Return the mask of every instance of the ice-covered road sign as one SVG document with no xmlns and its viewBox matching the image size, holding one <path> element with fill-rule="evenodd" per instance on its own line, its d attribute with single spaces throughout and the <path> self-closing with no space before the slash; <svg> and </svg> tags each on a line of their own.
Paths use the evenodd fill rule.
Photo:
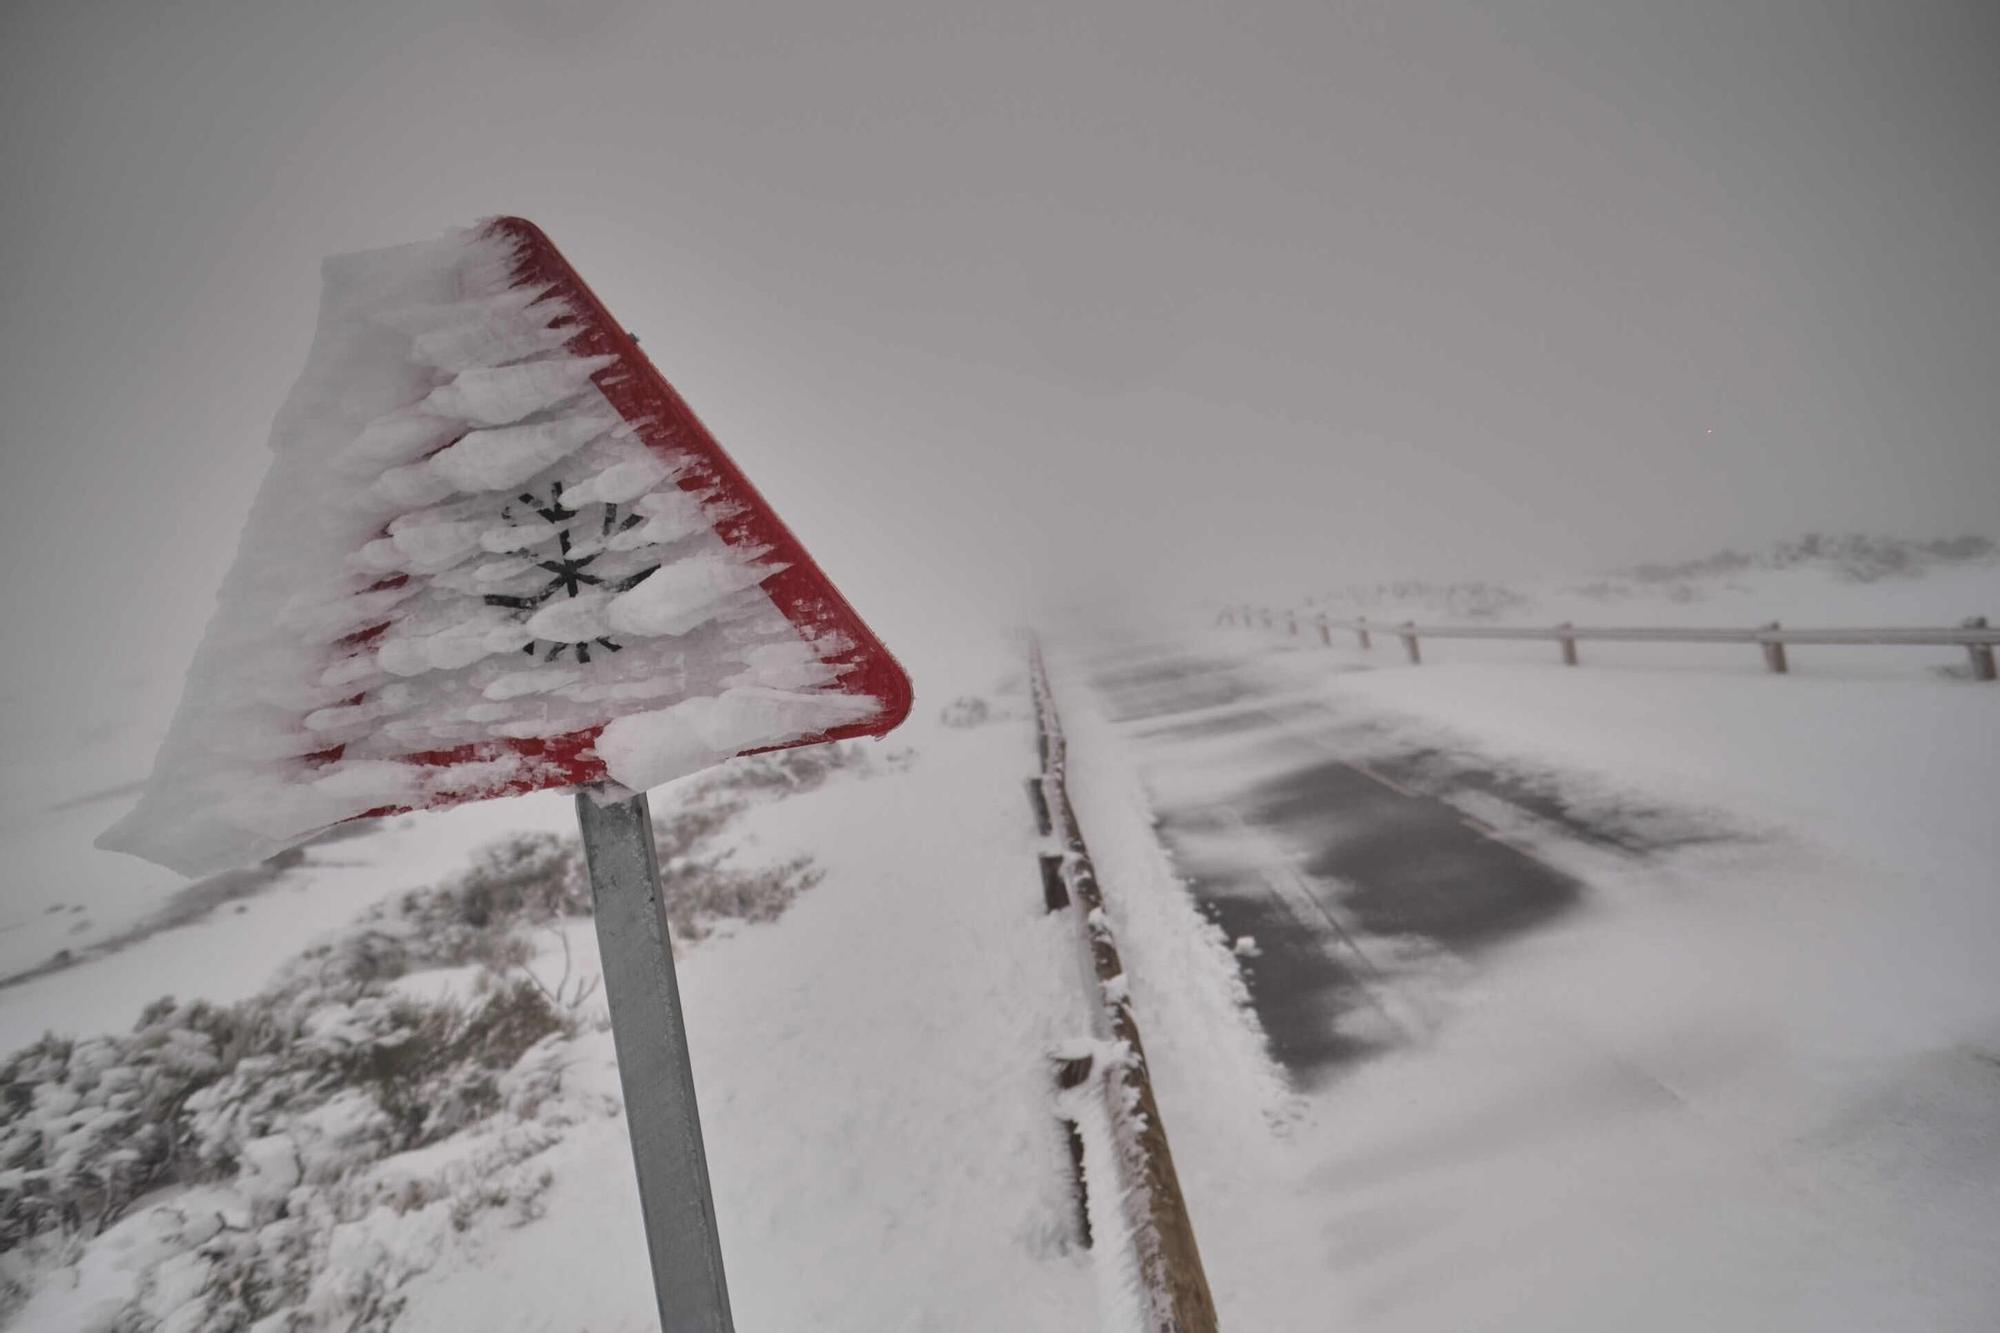
<svg viewBox="0 0 2000 1333">
<path fill-rule="evenodd" d="M 729 1333 L 730 1310 L 645 789 L 743 752 L 888 732 L 908 714 L 912 691 L 904 673 L 683 402 L 537 227 L 506 217 L 438 241 L 328 260 L 314 348 L 272 432 L 274 456 L 170 731 L 138 807 L 99 841 L 193 874 L 258 860 L 341 820 L 557 787 L 582 787 L 578 807 L 662 1327 L 666 1333 Z"/>
<path fill-rule="evenodd" d="M 305 369 L 273 428 L 274 457 L 171 730 L 139 807 L 102 841 L 194 875 L 257 860 L 345 819 L 608 780 L 639 791 L 745 751 L 887 732 L 908 714 L 911 686 L 898 665 L 625 331 L 536 226 L 506 217 L 441 240 L 328 260 L 318 331 Z"/>
</svg>

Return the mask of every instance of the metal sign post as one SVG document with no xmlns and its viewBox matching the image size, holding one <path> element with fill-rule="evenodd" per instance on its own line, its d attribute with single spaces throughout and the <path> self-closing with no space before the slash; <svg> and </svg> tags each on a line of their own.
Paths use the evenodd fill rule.
<svg viewBox="0 0 2000 1333">
<path fill-rule="evenodd" d="M 579 790 L 576 803 L 592 891 L 603 973 L 661 1323 L 663 1333 L 734 1333 L 695 1094 L 685 1021 L 678 990 L 647 796 L 600 801 L 599 790 Z"/>
</svg>

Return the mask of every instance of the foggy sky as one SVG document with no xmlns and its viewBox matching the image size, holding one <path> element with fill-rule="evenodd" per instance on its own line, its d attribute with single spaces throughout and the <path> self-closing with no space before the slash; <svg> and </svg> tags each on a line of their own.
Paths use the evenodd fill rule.
<svg viewBox="0 0 2000 1333">
<path fill-rule="evenodd" d="M 305 358 L 324 254 L 420 238 L 498 212 L 542 223 L 893 646 L 936 633 L 954 604 L 1005 619 L 1082 584 L 1243 595 L 1368 577 L 1586 571 L 1822 529 L 1927 534 L 2000 528 L 1999 5 L 1972 3 L 1173 4 L 284 3 L 100 0 L 9 6 L 0 21 L 0 507 L 9 715 L 115 672 L 186 663 L 263 468 L 269 419 Z"/>
</svg>

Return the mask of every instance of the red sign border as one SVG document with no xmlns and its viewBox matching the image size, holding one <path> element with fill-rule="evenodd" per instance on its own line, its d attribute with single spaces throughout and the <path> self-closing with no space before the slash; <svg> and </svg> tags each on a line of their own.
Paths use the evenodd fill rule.
<svg viewBox="0 0 2000 1333">
<path fill-rule="evenodd" d="M 513 272 L 517 286 L 542 287 L 571 310 L 575 331 L 566 346 L 573 356 L 614 356 L 616 361 L 593 375 L 594 384 L 647 447 L 686 463 L 676 482 L 685 491 L 706 494 L 732 512 L 713 528 L 732 547 L 765 551 L 763 558 L 784 565 L 761 583 L 762 590 L 791 622 L 816 637 L 839 634 L 848 647 L 823 659 L 843 671 L 839 692 L 879 699 L 882 708 L 873 717 L 778 745 L 743 752 L 757 753 L 887 733 L 907 719 L 915 700 L 910 678 L 701 421 L 541 229 L 526 219 L 505 215 L 482 224 L 483 235 L 505 237 L 517 246 Z M 607 780 L 608 774 L 593 748 L 602 726 L 548 738 L 520 738 L 474 743 L 404 756 L 405 761 L 430 767 L 451 767 L 513 753 L 533 760 L 527 773 L 477 796 L 454 796 L 423 807 L 387 807 L 367 812 L 363 818 Z M 358 647 L 372 643 L 388 626 L 363 630 L 348 641 Z M 338 758 L 343 747 L 314 756 L 322 761 Z"/>
</svg>

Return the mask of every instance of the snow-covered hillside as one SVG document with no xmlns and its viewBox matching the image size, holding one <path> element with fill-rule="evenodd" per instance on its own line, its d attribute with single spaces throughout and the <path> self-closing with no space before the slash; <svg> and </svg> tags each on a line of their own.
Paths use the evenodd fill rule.
<svg viewBox="0 0 2000 1333">
<path fill-rule="evenodd" d="M 1744 626 L 1778 620 L 1797 625 L 1956 625 L 1972 615 L 1989 615 L 2000 623 L 2000 551 L 1986 538 L 1975 536 L 1921 542 L 1887 538 L 1807 536 L 1752 554 L 1727 551 L 1684 561 L 1643 565 L 1603 576 L 1517 580 L 1401 581 L 1337 586 L 1302 600 L 1300 606 L 1339 617 L 1444 623 L 1545 625 L 1569 620 L 1577 624 Z"/>
</svg>

